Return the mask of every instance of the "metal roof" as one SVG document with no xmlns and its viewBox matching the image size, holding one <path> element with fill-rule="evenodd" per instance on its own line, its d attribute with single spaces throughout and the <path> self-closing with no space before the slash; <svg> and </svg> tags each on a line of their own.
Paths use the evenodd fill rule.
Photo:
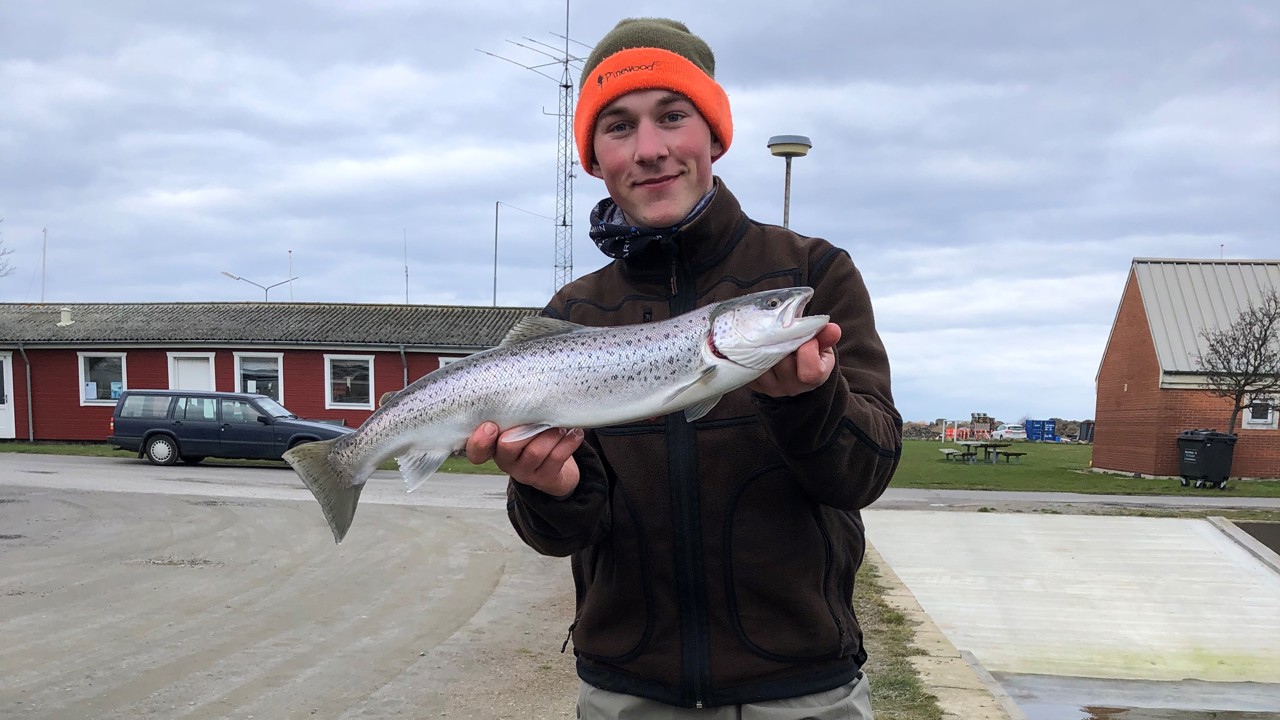
<svg viewBox="0 0 1280 720">
<path fill-rule="evenodd" d="M 1280 291 L 1280 260 L 1218 260 L 1134 258 L 1132 267 L 1144 305 L 1162 372 L 1198 373 L 1196 358 L 1207 349 L 1201 334 L 1205 330 L 1213 331 L 1228 328 L 1244 309 L 1259 303 L 1268 291 Z"/>
<path fill-rule="evenodd" d="M 387 346 L 410 346 L 469 350 L 496 346 L 519 319 L 540 313 L 536 308 L 267 302 L 200 303 L 38 304 L 0 304 L 0 344 L 50 345 L 55 344 L 188 344 L 192 343 L 256 345 Z M 72 322 L 61 325 L 64 308 Z"/>
</svg>

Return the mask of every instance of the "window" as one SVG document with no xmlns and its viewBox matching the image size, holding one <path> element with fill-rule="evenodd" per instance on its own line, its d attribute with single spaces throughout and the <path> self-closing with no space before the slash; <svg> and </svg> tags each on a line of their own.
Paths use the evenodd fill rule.
<svg viewBox="0 0 1280 720">
<path fill-rule="evenodd" d="M 1277 429 L 1278 425 L 1277 398 L 1272 397 L 1256 398 L 1253 403 L 1243 412 L 1243 418 L 1242 427 L 1246 429 Z"/>
<path fill-rule="evenodd" d="M 263 354 L 235 353 L 236 390 L 240 392 L 253 393 L 265 395 L 283 404 L 282 353 Z"/>
<path fill-rule="evenodd" d="M 79 352 L 80 393 L 81 405 L 113 405 L 126 387 L 126 365 L 124 353 L 93 353 Z"/>
<path fill-rule="evenodd" d="M 171 398 L 166 396 L 136 395 L 131 395 L 125 399 L 120 413 L 121 417 L 130 418 L 163 418 L 167 413 Z"/>
<path fill-rule="evenodd" d="M 214 398 L 200 397 L 179 397 L 174 412 L 174 420 L 197 421 L 215 421 L 217 417 Z"/>
<path fill-rule="evenodd" d="M 374 409 L 371 390 L 373 386 L 373 356 L 335 355 L 325 355 L 326 377 L 326 409 Z"/>
<path fill-rule="evenodd" d="M 257 423 L 257 418 L 262 414 L 250 402 L 243 400 L 231 400 L 225 399 L 221 401 L 222 407 L 222 423 L 251 424 Z"/>
</svg>

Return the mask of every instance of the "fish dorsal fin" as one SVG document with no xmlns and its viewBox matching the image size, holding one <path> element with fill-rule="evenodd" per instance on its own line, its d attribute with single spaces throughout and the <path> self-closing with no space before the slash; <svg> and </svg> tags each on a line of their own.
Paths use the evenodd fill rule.
<svg viewBox="0 0 1280 720">
<path fill-rule="evenodd" d="M 584 326 L 574 323 L 549 317 L 527 317 L 519 320 L 508 332 L 499 345 L 506 345 L 541 337 L 562 334 L 582 329 Z"/>
</svg>

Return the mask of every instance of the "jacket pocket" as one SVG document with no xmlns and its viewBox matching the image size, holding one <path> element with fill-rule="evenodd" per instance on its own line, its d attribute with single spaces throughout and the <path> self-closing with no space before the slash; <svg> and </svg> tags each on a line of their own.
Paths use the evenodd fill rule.
<svg viewBox="0 0 1280 720">
<path fill-rule="evenodd" d="M 743 485 L 731 508 L 726 523 L 726 587 L 732 620 L 741 643 L 754 654 L 780 662 L 838 657 L 844 653 L 852 623 L 851 611 L 836 601 L 841 552 L 848 551 L 833 540 L 820 507 L 806 497 L 783 466 L 769 467 Z"/>
<path fill-rule="evenodd" d="M 574 556 L 574 571 L 578 597 L 578 610 L 572 634 L 575 652 L 595 660 L 616 664 L 628 663 L 644 651 L 653 633 L 655 619 L 652 572 L 643 543 L 638 540 L 644 536 L 641 521 L 632 510 L 624 492 L 615 488 L 613 495 L 613 529 L 608 535 Z"/>
</svg>

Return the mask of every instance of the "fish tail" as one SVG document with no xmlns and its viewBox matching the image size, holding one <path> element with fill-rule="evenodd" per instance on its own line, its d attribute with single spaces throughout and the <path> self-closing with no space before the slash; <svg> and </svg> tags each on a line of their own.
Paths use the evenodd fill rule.
<svg viewBox="0 0 1280 720">
<path fill-rule="evenodd" d="M 352 522 L 359 496 L 365 484 L 356 480 L 354 471 L 350 468 L 336 464 L 329 459 L 330 452 L 335 440 L 308 442 L 294 447 L 283 455 L 283 459 L 291 465 L 318 501 L 330 526 L 337 544 L 341 543 Z"/>
</svg>

